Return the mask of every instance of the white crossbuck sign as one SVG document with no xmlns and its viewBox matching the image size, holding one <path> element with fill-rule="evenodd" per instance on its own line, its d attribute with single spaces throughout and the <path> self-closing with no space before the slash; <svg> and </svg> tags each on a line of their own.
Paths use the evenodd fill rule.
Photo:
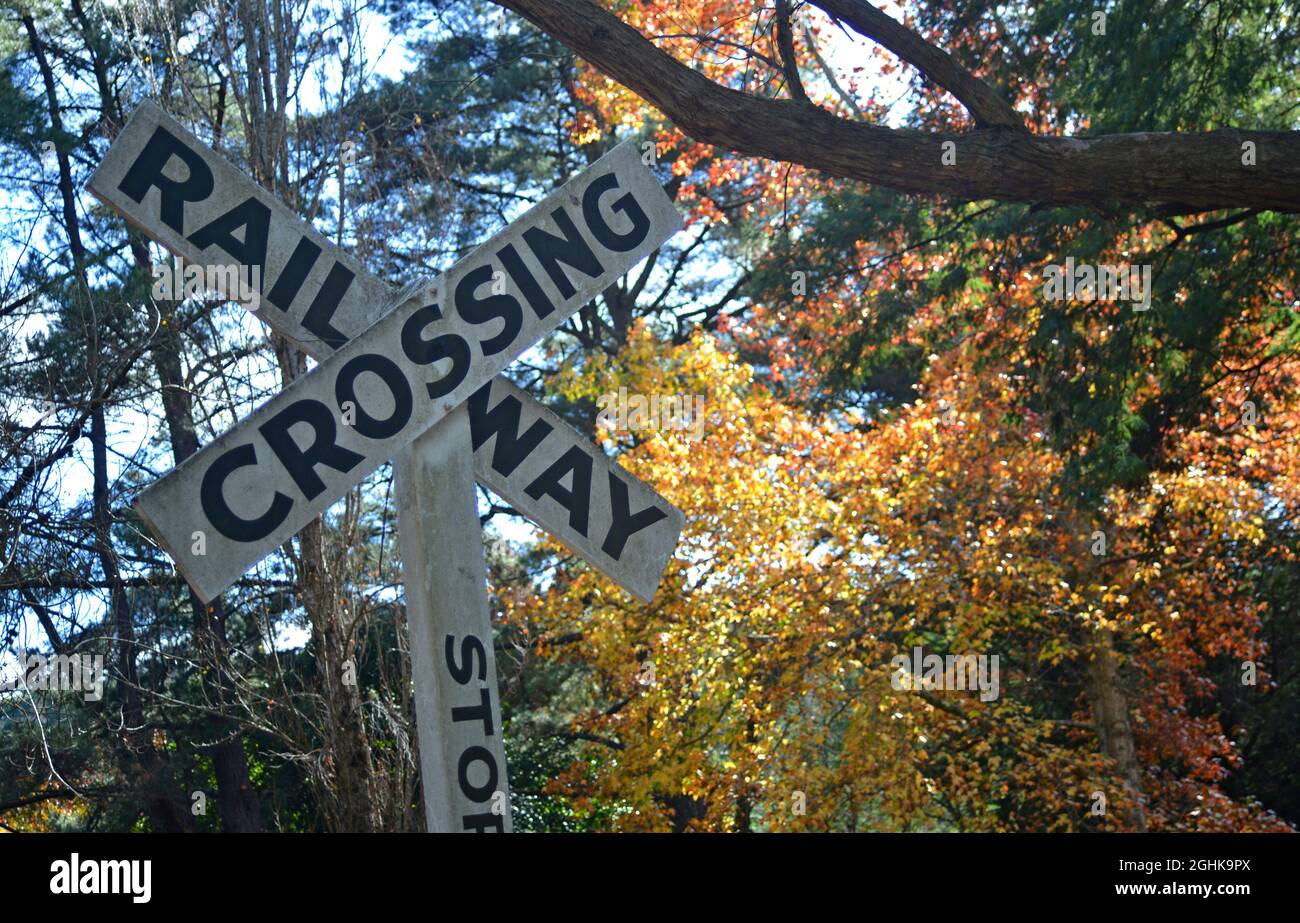
<svg viewBox="0 0 1300 923">
<path fill-rule="evenodd" d="M 89 182 L 89 191 L 180 257 L 198 266 L 236 266 L 244 284 L 232 288 L 263 321 L 319 360 L 319 365 L 141 493 L 135 507 L 202 600 L 209 602 L 387 460 L 394 460 L 426 817 L 430 831 L 511 829 L 483 558 L 473 487 L 475 478 L 643 602 L 652 598 L 684 523 L 679 510 L 499 373 L 681 228 L 681 217 L 630 141 L 616 147 L 427 285 L 397 293 L 150 102 L 133 114 Z"/>
</svg>

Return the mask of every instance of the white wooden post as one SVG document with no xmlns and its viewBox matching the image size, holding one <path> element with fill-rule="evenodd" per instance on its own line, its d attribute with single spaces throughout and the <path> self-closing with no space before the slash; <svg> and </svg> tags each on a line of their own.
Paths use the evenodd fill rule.
<svg viewBox="0 0 1300 923">
<path fill-rule="evenodd" d="M 468 414 L 463 404 L 398 456 L 394 472 L 418 733 L 424 810 L 428 832 L 512 831 L 481 526 L 478 517 Z"/>
</svg>

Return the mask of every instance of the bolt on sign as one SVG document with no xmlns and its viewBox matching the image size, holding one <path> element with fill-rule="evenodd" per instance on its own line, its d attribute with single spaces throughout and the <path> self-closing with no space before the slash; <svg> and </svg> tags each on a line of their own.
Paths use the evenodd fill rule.
<svg viewBox="0 0 1300 923">
<path fill-rule="evenodd" d="M 87 185 L 91 192 L 164 246 L 195 265 L 236 265 L 244 283 L 236 287 L 265 322 L 319 360 L 321 364 L 140 494 L 135 507 L 203 601 L 211 600 L 389 458 L 397 461 L 400 525 L 413 643 L 420 634 L 416 678 L 426 810 L 431 829 L 510 829 L 499 808 L 505 773 L 480 541 L 468 553 L 465 532 L 475 529 L 473 477 L 644 602 L 653 595 L 684 522 L 680 511 L 500 374 L 506 366 L 680 229 L 681 217 L 630 141 L 617 146 L 430 283 L 397 293 L 150 102 L 134 113 Z M 476 678 L 482 699 L 477 706 L 441 707 Z M 462 733 L 478 723 L 488 748 Z M 440 748 L 441 766 L 426 754 Z"/>
</svg>

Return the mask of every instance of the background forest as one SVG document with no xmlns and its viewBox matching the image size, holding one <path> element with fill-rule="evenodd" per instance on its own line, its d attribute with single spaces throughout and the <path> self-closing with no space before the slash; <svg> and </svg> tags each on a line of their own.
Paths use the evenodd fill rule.
<svg viewBox="0 0 1300 923">
<path fill-rule="evenodd" d="M 654 603 L 643 606 L 481 491 L 515 829 L 523 831 L 1287 831 L 1300 821 L 1300 217 L 1273 209 L 1057 205 L 910 194 L 699 143 L 546 33 L 492 2 L 418 0 L 0 0 L 0 675 L 12 680 L 28 652 L 102 654 L 109 676 L 102 698 L 36 690 L 0 691 L 0 826 L 6 830 L 272 831 L 413 830 L 423 826 L 400 566 L 387 465 L 209 608 L 199 603 L 130 508 L 132 496 L 310 367 L 306 357 L 233 302 L 153 297 L 151 267 L 170 258 L 84 191 L 85 182 L 137 103 L 151 98 L 394 286 L 445 267 L 624 138 L 654 145 L 656 172 L 689 221 L 687 229 L 508 370 L 514 379 L 681 508 L 687 524 Z M 1268 0 L 1112 0 L 1100 3 L 947 1 L 887 8 L 998 90 L 1035 133 L 1300 129 L 1300 19 L 1293 4 Z M 964 131 L 971 117 L 942 88 L 810 5 L 779 0 L 601 0 L 659 47 L 725 87 L 817 105 L 845 119 L 923 131 Z M 914 649 L 999 656 L 999 696 L 896 688 L 891 660 Z M 1151 304 L 1044 297 L 1045 273 L 1066 262 L 1151 267 Z M 598 399 L 616 392 L 703 398 L 700 432 L 598 425 Z"/>
</svg>

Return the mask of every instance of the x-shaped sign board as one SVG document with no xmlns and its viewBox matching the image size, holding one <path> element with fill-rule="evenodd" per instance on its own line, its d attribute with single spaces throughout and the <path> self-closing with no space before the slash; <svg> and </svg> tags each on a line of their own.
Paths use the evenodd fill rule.
<svg viewBox="0 0 1300 923">
<path fill-rule="evenodd" d="M 617 146 L 420 291 L 398 294 L 150 102 L 135 111 L 88 184 L 92 193 L 183 259 L 201 266 L 236 265 L 254 285 L 259 317 L 321 363 L 139 495 L 135 506 L 202 600 L 211 600 L 389 458 L 395 460 L 426 806 L 431 829 L 509 829 L 508 809 L 483 813 L 481 804 L 506 787 L 482 561 L 471 477 L 475 477 L 583 558 L 644 601 L 652 597 L 684 522 L 680 511 L 498 373 L 681 228 L 681 218 L 631 142 Z M 482 696 L 478 706 L 445 707 L 456 686 L 469 685 L 476 675 Z M 457 777 L 435 786 L 429 777 L 454 763 Z M 486 739 L 476 743 L 462 732 L 479 720 Z"/>
<path fill-rule="evenodd" d="M 412 297 L 390 311 L 397 293 L 150 102 L 134 113 L 87 186 L 93 194 L 191 264 L 256 266 L 260 282 L 258 317 L 319 360 L 347 345 L 349 357 L 273 402 L 280 415 L 266 406 L 141 495 L 139 508 L 202 599 L 209 600 L 381 463 L 462 402 L 470 405 L 477 479 L 643 602 L 652 596 L 683 524 L 680 512 L 497 372 L 681 228 L 680 217 L 630 142 L 617 147 L 434 281 L 451 300 Z M 321 416 L 322 404 L 335 420 L 336 393 L 346 393 L 356 406 L 357 424 L 326 439 L 332 425 Z M 577 472 L 571 498 L 538 476 L 569 464 Z M 299 448 L 289 431 L 315 425 L 316 446 Z M 196 529 L 208 536 L 205 556 L 188 553 Z M 395 413 L 390 380 L 412 406 Z M 383 316 L 383 329 L 366 330 Z"/>
</svg>

